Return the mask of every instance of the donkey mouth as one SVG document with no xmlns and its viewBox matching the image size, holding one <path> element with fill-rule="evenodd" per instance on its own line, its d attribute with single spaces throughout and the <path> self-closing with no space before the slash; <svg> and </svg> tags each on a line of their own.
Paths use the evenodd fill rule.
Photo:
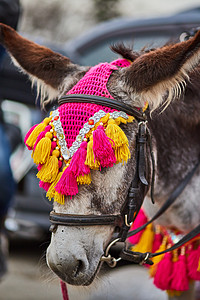
<svg viewBox="0 0 200 300">
<path fill-rule="evenodd" d="M 94 272 L 91 271 L 89 272 L 82 269 L 81 263 L 78 264 L 76 268 L 72 271 L 68 269 L 66 269 L 60 264 L 55 264 L 49 263 L 49 266 L 54 273 L 63 281 L 71 285 L 76 286 L 89 286 L 94 280 L 100 268 L 101 262 L 100 262 Z"/>
<path fill-rule="evenodd" d="M 55 270 L 52 269 L 53 272 L 63 281 L 71 285 L 76 286 L 89 286 L 93 282 L 95 278 L 99 268 L 98 267 L 94 274 L 91 276 L 90 276 L 86 274 L 79 274 L 79 276 L 73 276 L 73 274 L 69 274 L 63 273 L 57 269 Z"/>
</svg>

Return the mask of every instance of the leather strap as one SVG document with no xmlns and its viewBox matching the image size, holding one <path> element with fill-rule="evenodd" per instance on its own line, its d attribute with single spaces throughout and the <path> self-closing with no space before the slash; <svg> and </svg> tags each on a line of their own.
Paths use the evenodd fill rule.
<svg viewBox="0 0 200 300">
<path fill-rule="evenodd" d="M 58 99 L 58 104 L 61 105 L 67 103 L 74 103 L 72 102 L 79 103 L 92 103 L 109 107 L 114 109 L 123 111 L 128 114 L 135 117 L 138 121 L 145 121 L 146 119 L 146 115 L 142 112 L 137 109 L 116 100 L 99 96 L 89 95 L 79 95 L 73 94 L 71 95 L 66 95 Z"/>
<path fill-rule="evenodd" d="M 121 259 L 130 261 L 136 263 L 141 264 L 145 263 L 146 264 L 152 265 L 153 263 L 151 260 L 153 257 L 161 255 L 174 250 L 182 246 L 188 242 L 199 234 L 200 234 L 200 223 L 199 225 L 186 235 L 180 240 L 171 247 L 163 251 L 159 252 L 152 253 L 150 252 L 143 253 L 137 252 L 132 251 L 124 248 L 121 252 L 120 255 Z"/>
<path fill-rule="evenodd" d="M 123 217 L 124 222 L 121 228 L 121 230 L 118 236 L 121 242 L 123 242 L 127 239 L 127 235 L 131 225 L 134 221 L 143 203 L 145 196 L 146 190 L 145 186 L 148 186 L 148 183 L 145 177 L 146 173 L 146 163 L 145 156 L 147 140 L 147 136 L 146 123 L 141 121 L 138 125 L 138 131 L 136 139 L 136 148 L 135 155 L 136 165 L 134 177 L 131 183 L 128 193 L 127 198 L 121 210 L 121 214 Z"/>
<path fill-rule="evenodd" d="M 104 225 L 108 225 L 121 226 L 122 220 L 121 216 L 119 215 L 82 215 L 64 214 L 60 214 L 53 211 L 50 212 L 50 216 L 49 218 L 51 223 L 56 225 L 71 226 L 85 226 Z"/>
</svg>

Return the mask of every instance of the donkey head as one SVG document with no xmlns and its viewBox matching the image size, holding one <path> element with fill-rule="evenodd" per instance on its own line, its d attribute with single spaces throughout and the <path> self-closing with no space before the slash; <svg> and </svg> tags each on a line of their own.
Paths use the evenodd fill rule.
<svg viewBox="0 0 200 300">
<path fill-rule="evenodd" d="M 195 68 L 200 59 L 200 31 L 196 36 L 185 42 L 167 46 L 144 53 L 135 53 L 130 49 L 126 49 L 122 46 L 114 49 L 131 62 L 126 67 L 114 66 L 106 86 L 110 97 L 133 107 L 143 108 L 148 100 L 150 112 L 163 104 L 167 105 L 175 98 L 182 93 L 190 72 Z M 62 96 L 71 90 L 86 75 L 91 71 L 91 67 L 81 67 L 73 63 L 67 58 L 46 48 L 23 38 L 8 26 L 0 24 L 0 42 L 7 49 L 16 65 L 23 71 L 27 73 L 32 81 L 37 83 L 38 87 L 42 94 L 42 107 L 48 102 Z M 115 229 L 114 225 L 96 226 L 60 226 L 52 234 L 51 243 L 47 251 L 47 262 L 51 269 L 63 280 L 74 285 L 87 285 L 91 283 L 99 269 L 101 256 Z M 72 196 L 66 196 L 63 204 L 59 201 L 54 203 L 54 211 L 58 213 L 82 215 L 120 214 L 120 210 L 126 198 L 135 169 L 135 139 L 138 126 L 137 121 L 121 125 L 128 140 L 130 155 L 126 163 L 119 163 L 107 168 L 103 168 L 91 171 L 92 180 L 90 184 L 79 185 L 79 190 L 77 194 Z"/>
</svg>

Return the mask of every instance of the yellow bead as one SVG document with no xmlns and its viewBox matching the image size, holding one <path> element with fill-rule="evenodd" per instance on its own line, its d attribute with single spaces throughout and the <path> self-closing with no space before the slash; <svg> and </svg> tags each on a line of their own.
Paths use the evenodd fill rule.
<svg viewBox="0 0 200 300">
<path fill-rule="evenodd" d="M 52 139 L 53 135 L 51 132 L 47 132 L 45 135 L 45 137 L 49 137 L 47 138 Z"/>
<path fill-rule="evenodd" d="M 55 150 L 52 152 L 52 156 L 53 155 L 57 157 L 61 156 L 60 155 L 60 151 L 59 150 Z"/>
</svg>

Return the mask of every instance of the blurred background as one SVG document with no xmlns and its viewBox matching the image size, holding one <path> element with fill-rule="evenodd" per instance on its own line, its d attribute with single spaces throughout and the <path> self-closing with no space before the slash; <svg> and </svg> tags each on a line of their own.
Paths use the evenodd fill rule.
<svg viewBox="0 0 200 300">
<path fill-rule="evenodd" d="M 101 61 L 110 61 L 116 57 L 109 49 L 110 44 L 121 41 L 133 44 L 136 51 L 145 46 L 161 46 L 169 40 L 179 40 L 180 34 L 184 31 L 189 31 L 194 27 L 200 26 L 200 0 L 194 0 L 108 0 L 21 0 L 21 15 L 18 27 L 18 31 L 24 36 L 36 42 L 47 46 L 67 56 L 76 63 L 88 65 L 93 65 Z M 52 205 L 45 197 L 44 193 L 38 186 L 38 181 L 36 177 L 36 168 L 32 163 L 31 154 L 24 147 L 22 141 L 25 134 L 32 125 L 40 122 L 46 113 L 41 111 L 35 100 L 37 95 L 35 87 L 32 88 L 27 76 L 18 72 L 11 62 L 9 56 L 5 55 L 0 68 L 0 97 L 3 101 L 2 108 L 6 122 L 18 127 L 21 133 L 21 139 L 11 156 L 11 167 L 17 184 L 17 188 L 13 205 L 10 209 L 5 223 L 9 234 L 10 248 L 9 261 L 9 271 L 4 280 L 0 284 L 0 300 L 62 299 L 59 287 L 59 281 L 48 269 L 45 262 L 45 251 L 50 240 L 48 229 L 50 224 L 48 218 Z M 149 299 L 150 293 L 154 300 L 166 299 L 166 294 L 158 294 L 153 285 L 148 280 L 147 276 L 141 273 L 137 282 L 146 280 L 145 285 L 152 291 L 140 300 Z M 78 295 L 72 293 L 71 299 L 77 300 Z M 80 299 L 90 299 L 86 292 L 86 296 L 81 295 Z M 120 282 L 124 276 L 118 276 Z M 109 283 L 105 288 L 110 289 Z M 130 277 L 135 276 L 131 272 Z"/>
<path fill-rule="evenodd" d="M 200 6 L 200 0 L 167 0 L 169 1 L 161 0 L 80 0 L 33 0 L 21 0 L 23 8 L 23 13 L 19 29 L 32 35 L 40 35 L 51 41 L 64 42 L 81 34 L 95 25 L 100 22 L 118 17 L 122 17 L 136 19 L 168 16 L 185 10 Z"/>
</svg>

